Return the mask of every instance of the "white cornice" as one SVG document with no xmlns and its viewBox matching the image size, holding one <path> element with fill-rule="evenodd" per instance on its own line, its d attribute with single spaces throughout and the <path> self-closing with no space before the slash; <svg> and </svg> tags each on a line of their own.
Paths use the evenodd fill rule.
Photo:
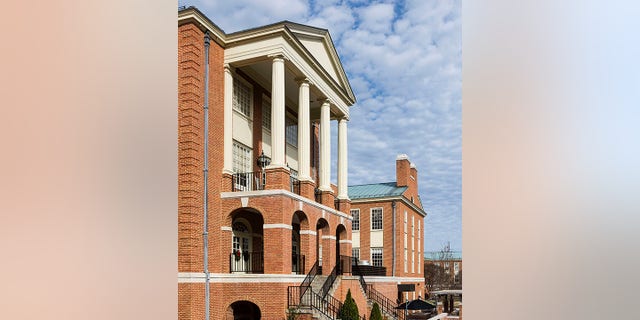
<svg viewBox="0 0 640 320">
<path fill-rule="evenodd" d="M 346 219 L 352 222 L 353 218 L 349 215 L 326 206 L 291 192 L 286 190 L 278 189 L 274 189 L 270 190 L 245 191 L 239 192 L 223 192 L 219 194 L 222 199 L 229 199 L 246 197 L 250 198 L 271 196 L 278 195 L 288 197 L 298 201 L 301 201 L 308 205 L 312 206 L 325 211 L 329 213 Z"/>
<path fill-rule="evenodd" d="M 423 217 L 427 217 L 427 212 L 422 209 L 415 204 L 410 201 L 404 196 L 391 196 L 389 197 L 371 198 L 355 199 L 351 199 L 351 203 L 354 204 L 362 203 L 379 202 L 391 201 L 395 200 L 403 203 L 411 208 Z"/>
</svg>

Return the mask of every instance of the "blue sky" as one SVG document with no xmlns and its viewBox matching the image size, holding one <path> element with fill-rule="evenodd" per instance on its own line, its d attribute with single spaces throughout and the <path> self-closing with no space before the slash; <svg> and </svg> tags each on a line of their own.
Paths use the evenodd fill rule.
<svg viewBox="0 0 640 320">
<path fill-rule="evenodd" d="M 397 154 L 406 153 L 418 169 L 420 195 L 428 215 L 425 222 L 425 250 L 437 250 L 449 241 L 453 250 L 461 250 L 461 72 L 461 2 L 448 0 L 366 1 L 237 0 L 233 1 L 216 0 L 180 1 L 179 5 L 194 5 L 227 33 L 286 20 L 328 29 L 333 39 L 358 102 L 352 107 L 349 125 L 349 185 L 358 184 L 395 181 L 395 159 Z M 334 142 L 332 156 L 334 162 L 337 154 Z M 333 123 L 334 141 L 337 130 Z"/>
</svg>

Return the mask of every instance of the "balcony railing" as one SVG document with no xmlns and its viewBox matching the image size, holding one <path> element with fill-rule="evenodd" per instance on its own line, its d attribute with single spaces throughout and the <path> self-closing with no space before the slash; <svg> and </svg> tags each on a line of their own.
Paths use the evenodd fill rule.
<svg viewBox="0 0 640 320">
<path fill-rule="evenodd" d="M 250 252 L 248 251 L 244 252 L 236 251 L 231 253 L 229 257 L 230 265 L 230 273 L 264 273 L 264 259 L 263 261 L 264 253 L 262 252 Z"/>
<path fill-rule="evenodd" d="M 266 182 L 266 175 L 260 171 L 255 172 L 233 173 L 232 191 L 245 191 L 264 190 Z"/>
<path fill-rule="evenodd" d="M 292 176 L 290 176 L 290 191 L 293 193 L 300 195 L 300 181 L 296 178 Z"/>
<path fill-rule="evenodd" d="M 292 253 L 292 273 L 299 274 L 304 274 L 305 270 L 305 255 L 301 255 L 294 253 Z"/>
</svg>

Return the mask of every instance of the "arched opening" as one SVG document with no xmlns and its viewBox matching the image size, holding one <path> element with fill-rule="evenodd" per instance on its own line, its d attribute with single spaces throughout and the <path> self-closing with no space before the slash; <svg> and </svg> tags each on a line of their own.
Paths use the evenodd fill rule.
<svg viewBox="0 0 640 320">
<path fill-rule="evenodd" d="M 341 224 L 336 227 L 336 264 L 340 267 L 339 272 L 340 274 L 347 273 L 351 273 L 351 260 L 349 256 L 343 256 L 343 254 L 347 254 L 346 250 L 341 250 L 341 247 L 345 248 L 347 243 L 341 243 L 341 240 L 347 240 L 347 233 L 346 229 L 344 225 Z"/>
<path fill-rule="evenodd" d="M 259 307 L 255 304 L 249 301 L 236 301 L 229 306 L 227 312 L 227 320 L 257 320 L 261 319 L 261 312 Z"/>
<path fill-rule="evenodd" d="M 235 211 L 231 214 L 232 222 L 232 228 L 231 251 L 229 258 L 230 264 L 230 272 L 235 273 L 264 273 L 263 232 L 263 227 L 264 221 L 262 215 L 256 210 L 249 208 L 243 208 Z"/>
<path fill-rule="evenodd" d="M 302 239 L 300 230 L 308 230 L 308 220 L 304 212 L 300 211 L 296 211 L 292 218 L 292 237 L 291 241 L 292 245 L 292 273 L 297 274 L 304 274 L 306 265 L 306 257 L 304 253 L 307 251 L 302 248 L 308 248 L 308 238 Z"/>
<path fill-rule="evenodd" d="M 328 221 L 320 217 L 316 224 L 316 255 L 319 267 L 320 274 L 322 270 L 323 252 L 322 237 L 330 234 Z"/>
</svg>

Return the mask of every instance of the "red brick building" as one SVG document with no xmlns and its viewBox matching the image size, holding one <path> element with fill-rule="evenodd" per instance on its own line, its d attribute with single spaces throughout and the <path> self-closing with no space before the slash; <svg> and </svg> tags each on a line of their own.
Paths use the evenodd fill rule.
<svg viewBox="0 0 640 320">
<path fill-rule="evenodd" d="M 320 313 L 329 318 L 335 317 L 335 310 L 350 288 L 363 316 L 368 314 L 370 295 L 376 292 L 365 284 L 362 277 L 351 275 L 350 264 L 339 258 L 351 254 L 351 218 L 347 186 L 347 125 L 350 107 L 355 103 L 355 98 L 328 31 L 287 21 L 227 34 L 193 6 L 178 11 L 178 206 L 178 287 L 179 319 L 285 319 L 288 308 L 294 307 L 307 316 Z M 331 168 L 331 121 L 338 121 L 338 168 Z M 337 169 L 338 185 L 330 184 L 331 171 Z"/>
<path fill-rule="evenodd" d="M 426 215 L 418 194 L 418 175 L 416 167 L 411 163 L 406 155 L 397 155 L 396 164 L 396 181 L 392 182 L 349 186 L 349 196 L 351 200 L 351 214 L 354 218 L 352 225 L 352 255 L 375 267 L 384 267 L 385 278 L 367 277 L 368 282 L 374 283 L 380 281 L 379 289 L 387 296 L 402 301 L 425 297 L 423 266 L 424 219 Z M 390 276 L 397 285 L 389 285 Z"/>
</svg>

